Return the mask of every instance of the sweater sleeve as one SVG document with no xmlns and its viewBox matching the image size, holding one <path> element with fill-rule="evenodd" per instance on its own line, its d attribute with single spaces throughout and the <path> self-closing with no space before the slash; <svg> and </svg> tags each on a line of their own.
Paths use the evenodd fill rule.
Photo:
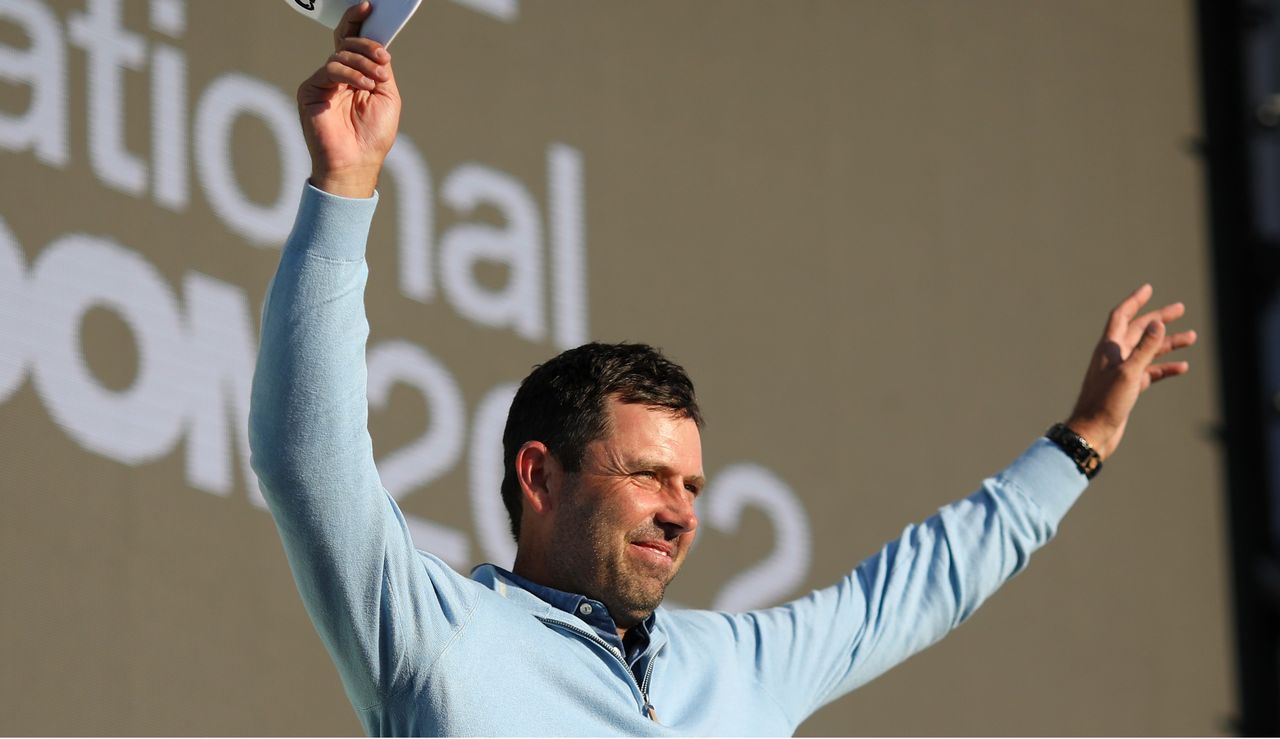
<svg viewBox="0 0 1280 739">
<path fill-rule="evenodd" d="M 741 658 L 754 661 L 759 682 L 797 724 L 823 705 L 855 689 L 938 640 L 967 619 L 988 596 L 1025 567 L 1032 552 L 1052 538 L 1061 519 L 1088 483 L 1069 458 L 1047 440 L 1039 439 L 1007 469 L 985 481 L 977 492 L 944 508 L 920 524 L 912 525 L 836 584 L 779 607 L 736 616 L 734 627 Z"/>
<path fill-rule="evenodd" d="M 363 253 L 376 201 L 335 197 L 307 184 L 295 224 L 264 305 L 260 349 L 252 390 L 250 429 L 252 463 L 282 539 L 295 581 L 313 622 L 339 670 L 349 697 L 357 709 L 377 706 L 415 673 L 406 666 L 429 666 L 464 621 L 472 594 L 464 580 L 439 559 L 416 552 L 401 513 L 380 484 L 367 427 L 365 346 L 368 332 L 363 300 L 368 271 Z"/>
</svg>

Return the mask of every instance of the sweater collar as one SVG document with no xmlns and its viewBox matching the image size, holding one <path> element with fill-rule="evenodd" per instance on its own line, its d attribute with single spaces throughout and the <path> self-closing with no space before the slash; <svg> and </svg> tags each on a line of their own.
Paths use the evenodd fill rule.
<svg viewBox="0 0 1280 739">
<path fill-rule="evenodd" d="M 472 569 L 471 578 L 507 599 L 521 604 L 540 615 L 564 621 L 566 616 L 587 625 L 603 640 L 629 656 L 628 662 L 651 650 L 663 646 L 667 639 L 658 624 L 658 612 L 662 610 L 661 606 L 635 627 L 636 632 L 629 645 L 624 645 L 616 631 L 616 625 L 603 603 L 582 595 L 559 590 L 541 585 L 493 564 L 483 564 Z"/>
</svg>

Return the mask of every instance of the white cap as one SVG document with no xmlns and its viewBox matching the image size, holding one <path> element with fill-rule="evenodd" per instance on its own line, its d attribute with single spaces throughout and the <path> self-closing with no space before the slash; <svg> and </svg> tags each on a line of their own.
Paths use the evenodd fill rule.
<svg viewBox="0 0 1280 739">
<path fill-rule="evenodd" d="M 361 32 L 361 36 L 375 40 L 384 45 L 389 45 L 394 38 L 417 10 L 422 0 L 371 0 L 373 7 L 369 17 L 364 21 Z M 331 29 L 335 28 L 348 8 L 358 4 L 363 0 L 285 0 L 286 3 L 302 14 L 310 17 Z"/>
</svg>

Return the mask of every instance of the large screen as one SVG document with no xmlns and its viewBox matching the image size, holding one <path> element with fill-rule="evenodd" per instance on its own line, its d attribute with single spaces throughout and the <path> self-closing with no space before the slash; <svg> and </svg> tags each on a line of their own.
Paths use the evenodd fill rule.
<svg viewBox="0 0 1280 739">
<path fill-rule="evenodd" d="M 1194 94 L 1189 11 L 1180 4 L 984 2 L 429 0 L 391 47 L 405 103 L 401 135 L 386 165 L 369 252 L 369 418 L 384 485 L 404 510 L 416 543 L 463 572 L 482 561 L 510 565 L 514 551 L 500 497 L 500 434 L 514 386 L 535 364 L 590 339 L 658 344 L 691 371 L 708 419 L 700 541 L 669 594 L 672 607 L 747 609 L 777 604 L 835 580 L 910 523 L 974 489 L 1067 413 L 1108 309 L 1141 282 L 1154 282 L 1160 298 L 1185 300 L 1202 335 L 1209 326 Z M 24 734 L 350 734 L 360 729 L 299 599 L 248 461 L 246 421 L 262 301 L 309 170 L 292 91 L 331 51 L 328 32 L 275 0 L 0 0 L 0 554 L 0 732 Z M 1205 430 L 1214 422 L 1212 336 L 1190 357 L 1194 374 L 1144 398 L 1122 449 L 1029 570 L 945 643 L 819 713 L 801 728 L 806 734 L 1217 733 L 1229 704 L 1218 459 Z"/>
</svg>

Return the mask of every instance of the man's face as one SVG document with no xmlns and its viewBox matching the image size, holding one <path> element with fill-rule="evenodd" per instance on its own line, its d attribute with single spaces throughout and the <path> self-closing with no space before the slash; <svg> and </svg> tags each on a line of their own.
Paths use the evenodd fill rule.
<svg viewBox="0 0 1280 739">
<path fill-rule="evenodd" d="M 693 420 L 674 415 L 669 411 L 610 399 L 607 409 L 609 420 L 605 436 L 588 444 L 579 473 L 566 476 L 553 523 L 547 564 L 562 588 L 603 601 L 618 626 L 626 629 L 647 617 L 660 604 L 667 585 L 678 571 L 694 539 L 697 523 L 692 502 L 705 483 L 699 430 Z"/>
</svg>

